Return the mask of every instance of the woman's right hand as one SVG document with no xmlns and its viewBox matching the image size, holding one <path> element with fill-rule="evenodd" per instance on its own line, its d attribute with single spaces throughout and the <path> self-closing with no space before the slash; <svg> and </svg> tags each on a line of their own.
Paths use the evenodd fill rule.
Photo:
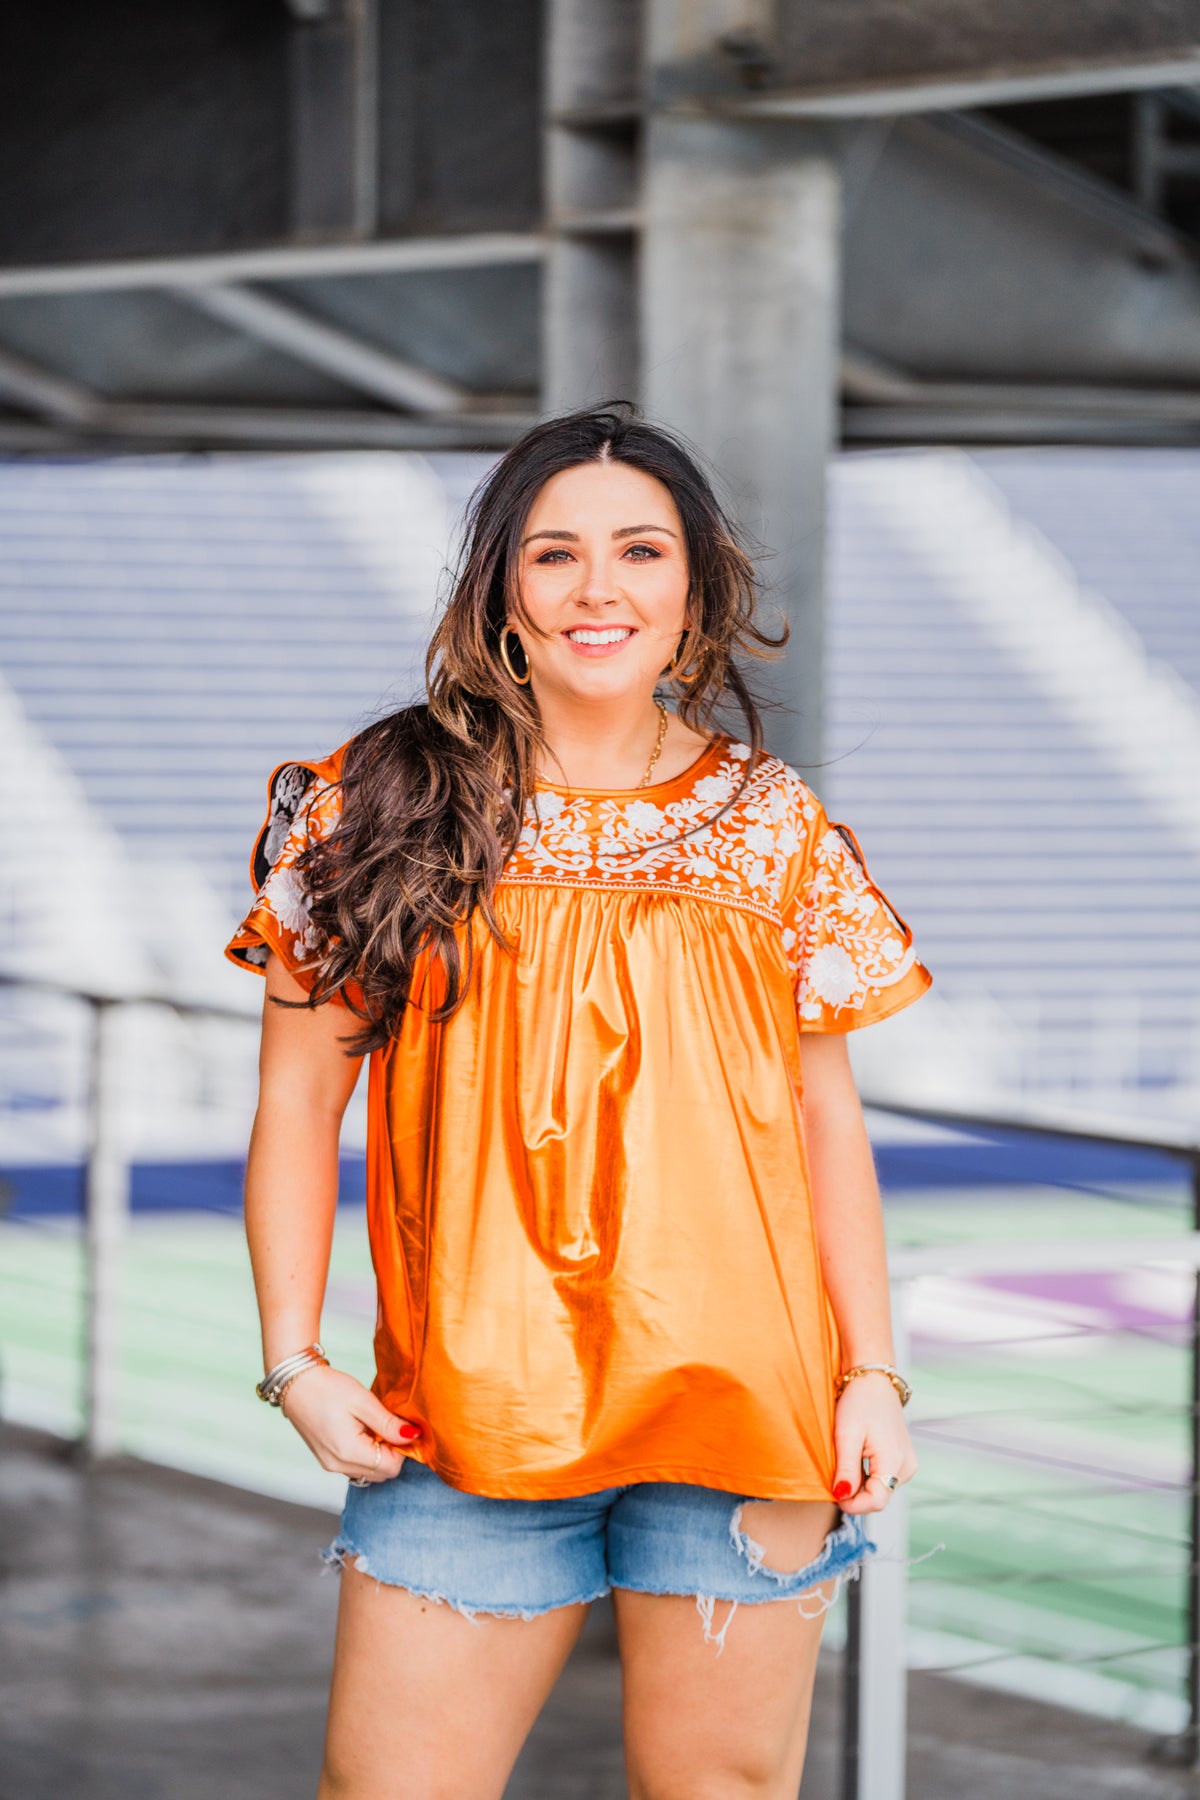
<svg viewBox="0 0 1200 1800">
<path fill-rule="evenodd" d="M 281 1398 L 281 1409 L 324 1469 L 361 1481 L 384 1482 L 400 1474 L 405 1459 L 399 1446 L 409 1446 L 421 1436 L 420 1428 L 388 1412 L 378 1397 L 350 1374 L 327 1366 L 308 1369 L 288 1384 Z"/>
</svg>

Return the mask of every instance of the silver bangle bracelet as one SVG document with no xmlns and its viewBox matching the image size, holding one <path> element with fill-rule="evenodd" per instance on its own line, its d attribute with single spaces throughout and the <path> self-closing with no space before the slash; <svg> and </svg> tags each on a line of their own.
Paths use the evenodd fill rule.
<svg viewBox="0 0 1200 1800">
<path fill-rule="evenodd" d="M 316 1342 L 280 1361 L 255 1385 L 255 1392 L 263 1402 L 278 1407 L 285 1388 L 297 1375 L 312 1367 L 329 1365 L 322 1344 Z"/>
</svg>

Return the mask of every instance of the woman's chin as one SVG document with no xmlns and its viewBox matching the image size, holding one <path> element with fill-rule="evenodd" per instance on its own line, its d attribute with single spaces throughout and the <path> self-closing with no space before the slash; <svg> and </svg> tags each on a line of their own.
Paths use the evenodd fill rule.
<svg viewBox="0 0 1200 1800">
<path fill-rule="evenodd" d="M 577 666 L 542 674 L 534 670 L 534 690 L 545 699 L 554 698 L 562 702 L 574 702 L 582 705 L 609 704 L 617 705 L 651 697 L 658 672 L 616 667 L 600 660 L 586 663 L 581 659 Z"/>
</svg>

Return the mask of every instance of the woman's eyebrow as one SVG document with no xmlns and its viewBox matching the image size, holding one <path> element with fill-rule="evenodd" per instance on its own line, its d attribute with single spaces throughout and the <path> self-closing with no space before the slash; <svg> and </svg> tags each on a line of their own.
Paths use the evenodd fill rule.
<svg viewBox="0 0 1200 1800">
<path fill-rule="evenodd" d="M 674 537 L 675 533 L 664 525 L 648 523 L 618 529 L 611 533 L 614 541 L 653 532 Z M 548 539 L 573 543 L 579 541 L 578 535 L 568 530 L 547 528 L 530 534 L 522 540 L 522 548 L 537 539 Z"/>
</svg>

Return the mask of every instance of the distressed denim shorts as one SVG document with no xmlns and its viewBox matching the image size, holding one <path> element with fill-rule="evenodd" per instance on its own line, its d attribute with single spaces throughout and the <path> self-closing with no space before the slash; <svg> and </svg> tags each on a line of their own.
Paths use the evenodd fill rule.
<svg viewBox="0 0 1200 1800">
<path fill-rule="evenodd" d="M 718 1635 L 711 1630 L 716 1601 L 751 1604 L 793 1598 L 814 1617 L 830 1604 L 842 1580 L 855 1575 L 872 1549 L 861 1516 L 842 1514 L 814 1561 L 796 1571 L 778 1572 L 764 1562 L 765 1551 L 740 1528 L 742 1507 L 756 1498 L 688 1484 L 649 1481 L 564 1499 L 532 1500 L 479 1497 L 450 1487 L 424 1465 L 408 1460 L 398 1478 L 363 1488 L 349 1487 L 339 1535 L 325 1555 L 333 1566 L 352 1565 L 384 1584 L 399 1586 L 423 1598 L 447 1603 L 468 1616 L 480 1613 L 528 1620 L 550 1610 L 601 1598 L 614 1587 L 644 1593 L 695 1596 L 706 1638 L 722 1647 L 732 1610 Z"/>
</svg>

